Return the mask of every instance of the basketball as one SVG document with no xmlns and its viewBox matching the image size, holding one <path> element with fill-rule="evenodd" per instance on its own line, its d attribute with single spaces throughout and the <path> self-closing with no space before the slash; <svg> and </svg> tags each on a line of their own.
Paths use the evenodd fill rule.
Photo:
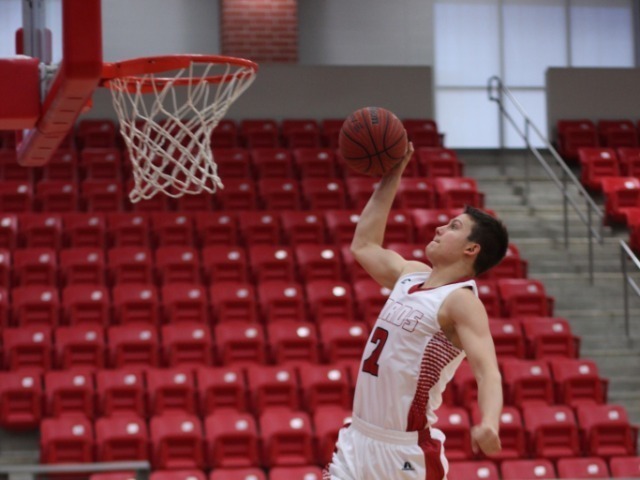
<svg viewBox="0 0 640 480">
<path fill-rule="evenodd" d="M 366 107 L 355 111 L 346 119 L 340 131 L 338 140 L 339 150 L 347 165 L 355 171 L 372 176 L 382 176 L 402 161 L 407 150 L 408 139 L 405 129 L 401 121 L 390 111 L 380 107 Z"/>
</svg>

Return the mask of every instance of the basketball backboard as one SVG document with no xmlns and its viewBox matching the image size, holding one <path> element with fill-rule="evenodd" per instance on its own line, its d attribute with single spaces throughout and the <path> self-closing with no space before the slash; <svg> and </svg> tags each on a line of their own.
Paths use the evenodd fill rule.
<svg viewBox="0 0 640 480">
<path fill-rule="evenodd" d="M 16 0 L 5 0 L 10 8 L 22 8 L 22 27 L 17 30 L 15 35 L 16 53 L 38 59 L 40 64 L 39 71 L 35 71 L 34 62 L 23 58 L 2 59 L 0 63 L 0 74 L 3 78 L 2 88 L 16 93 L 16 101 L 11 103 L 10 108 L 0 109 L 0 123 L 3 129 L 17 130 L 17 161 L 23 166 L 36 166 L 46 164 L 72 128 L 76 119 L 89 100 L 101 77 L 102 59 L 101 0 Z M 25 99 L 32 101 L 34 96 L 40 96 L 36 113 L 19 111 Z M 25 85 L 32 85 L 33 75 L 40 77 L 39 88 L 26 90 Z M 12 129 L 11 118 L 1 117 L 7 111 L 18 120 Z"/>
</svg>

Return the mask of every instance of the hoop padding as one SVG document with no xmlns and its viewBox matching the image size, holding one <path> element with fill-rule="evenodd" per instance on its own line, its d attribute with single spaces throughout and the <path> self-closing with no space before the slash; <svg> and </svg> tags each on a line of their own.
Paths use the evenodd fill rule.
<svg viewBox="0 0 640 480">
<path fill-rule="evenodd" d="M 257 66 L 251 62 L 232 58 L 190 55 L 178 57 L 180 68 L 174 69 L 169 77 L 166 72 L 149 71 L 174 63 L 166 61 L 174 57 L 158 57 L 132 61 L 143 67 L 140 74 L 128 74 L 132 69 L 123 62 L 124 68 L 119 71 L 127 76 L 113 76 L 102 83 L 111 90 L 114 108 L 119 118 L 121 134 L 126 144 L 132 164 L 134 185 L 128 196 L 133 203 L 151 198 L 160 192 L 175 198 L 188 194 L 213 193 L 219 188 L 223 188 L 211 147 L 211 134 L 230 106 L 251 84 L 255 78 Z"/>
</svg>

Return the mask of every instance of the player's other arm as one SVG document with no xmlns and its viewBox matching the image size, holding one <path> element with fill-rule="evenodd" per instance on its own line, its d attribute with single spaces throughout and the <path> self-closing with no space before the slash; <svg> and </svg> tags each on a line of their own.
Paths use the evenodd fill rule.
<svg viewBox="0 0 640 480">
<path fill-rule="evenodd" d="M 499 433 L 499 423 L 503 402 L 502 381 L 498 366 L 493 340 L 490 333 L 487 313 L 481 301 L 468 289 L 458 289 L 448 296 L 443 309 L 446 308 L 449 324 L 453 326 L 461 347 L 465 352 L 477 382 L 478 388 L 478 403 L 482 417 L 481 423 L 472 428 L 472 447 L 476 453 L 480 448 L 485 454 L 497 453 L 501 448 Z"/>
<path fill-rule="evenodd" d="M 409 262 L 395 252 L 382 247 L 388 216 L 404 169 L 413 154 L 413 146 L 409 144 L 408 150 L 402 163 L 384 175 L 363 210 L 359 218 L 351 245 L 351 251 L 358 263 L 381 285 L 392 288 L 399 276 L 411 268 L 424 271 L 430 269 L 427 265 L 419 262 Z"/>
</svg>

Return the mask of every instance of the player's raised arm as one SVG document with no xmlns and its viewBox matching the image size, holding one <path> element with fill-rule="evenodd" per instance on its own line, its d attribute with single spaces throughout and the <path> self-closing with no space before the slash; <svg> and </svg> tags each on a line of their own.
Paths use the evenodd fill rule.
<svg viewBox="0 0 640 480">
<path fill-rule="evenodd" d="M 415 269 L 429 270 L 428 265 L 417 262 L 409 262 L 397 253 L 382 247 L 388 216 L 404 169 L 413 154 L 413 145 L 409 143 L 408 150 L 401 164 L 384 175 L 363 210 L 357 224 L 351 246 L 351 251 L 358 262 L 377 282 L 391 289 L 398 278 L 408 267 L 415 263 Z"/>
<path fill-rule="evenodd" d="M 452 293 L 446 300 L 442 307 L 443 313 L 454 330 L 461 347 L 465 352 L 477 382 L 478 388 L 478 403 L 482 417 L 481 423 L 472 428 L 472 445 L 474 452 L 480 450 L 486 454 L 491 454 L 500 451 L 501 447 L 499 436 L 499 421 L 503 403 L 502 381 L 498 367 L 494 344 L 490 333 L 488 319 L 485 309 L 480 300 L 468 289 L 461 289 Z"/>
</svg>

